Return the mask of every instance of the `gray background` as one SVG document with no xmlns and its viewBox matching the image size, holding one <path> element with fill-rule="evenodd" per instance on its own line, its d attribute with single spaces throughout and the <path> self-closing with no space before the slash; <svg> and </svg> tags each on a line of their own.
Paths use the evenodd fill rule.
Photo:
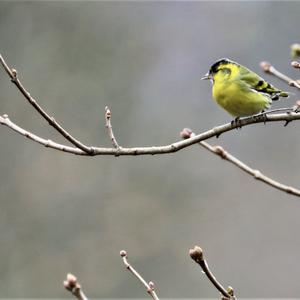
<svg viewBox="0 0 300 300">
<path fill-rule="evenodd" d="M 299 297 L 300 257 L 300 200 L 255 181 L 244 173 L 198 146 L 194 146 L 171 155 L 148 157 L 78 157 L 47 149 L 1 127 L 0 242 L 0 289 L 2 297 L 67 297 L 61 284 L 67 272 L 75 272 L 90 297 L 146 297 L 144 289 L 125 269 L 119 256 L 120 249 L 128 250 L 130 260 L 147 280 L 154 280 L 160 297 L 216 297 L 217 293 L 188 255 L 188 249 L 198 243 L 204 249 L 211 268 L 222 283 L 232 285 L 240 297 Z M 211 100 L 211 85 L 199 80 L 217 58 L 228 57 L 247 66 L 260 74 L 259 61 L 268 60 L 285 73 L 297 78 L 297 71 L 290 67 L 289 44 L 299 41 L 299 19 L 300 7 L 298 2 L 258 2 L 32 2 L 0 2 L 0 30 L 1 52 L 9 64 L 18 70 L 20 78 L 31 93 L 70 132 L 85 143 L 111 147 L 104 126 L 104 106 L 109 105 L 112 111 L 114 132 L 122 146 L 138 146 L 167 144 L 179 139 L 179 131 L 186 126 L 200 132 L 230 121 L 231 117 Z M 210 141 L 219 144 L 250 165 L 283 182 L 299 187 L 300 163 L 299 123 L 295 122 L 284 128 L 282 123 L 249 126 L 237 131 L 232 131 Z M 60 142 L 64 141 L 28 104 L 1 69 L 0 74 L 0 110 L 21 126 L 37 134 Z M 287 85 L 268 75 L 263 76 L 282 89 L 293 91 Z M 293 104 L 299 95 L 295 95 L 274 106 L 279 107 Z"/>
</svg>

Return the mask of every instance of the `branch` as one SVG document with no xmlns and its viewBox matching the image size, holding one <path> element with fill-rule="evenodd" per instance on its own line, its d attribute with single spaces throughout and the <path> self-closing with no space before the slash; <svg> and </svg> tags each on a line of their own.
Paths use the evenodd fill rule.
<svg viewBox="0 0 300 300">
<path fill-rule="evenodd" d="M 105 125 L 107 129 L 108 133 L 109 136 L 112 142 L 113 146 L 117 149 L 121 148 L 120 147 L 115 137 L 112 128 L 111 121 L 111 112 L 107 105 L 105 108 L 105 115 L 106 125 Z"/>
<path fill-rule="evenodd" d="M 155 287 L 153 282 L 151 281 L 148 283 L 144 280 L 142 276 L 130 265 L 127 259 L 127 253 L 125 250 L 121 250 L 123 251 L 120 251 L 120 254 L 123 259 L 124 264 L 129 271 L 143 284 L 146 289 L 148 294 L 154 299 L 152 300 L 160 300 L 155 292 Z"/>
<path fill-rule="evenodd" d="M 25 130 L 17 125 L 11 121 L 10 120 L 7 115 L 2 115 L 4 116 L 0 116 L 0 125 L 4 125 L 27 138 L 32 140 L 45 146 L 50 148 L 64 152 L 70 153 L 78 155 L 88 155 L 87 153 L 78 148 L 76 148 L 61 144 L 59 144 L 48 139 L 45 139 L 38 136 L 30 132 Z"/>
<path fill-rule="evenodd" d="M 44 119 L 48 121 L 49 125 L 53 127 L 64 137 L 74 145 L 85 152 L 90 154 L 93 152 L 93 148 L 91 147 L 86 146 L 76 139 L 69 133 L 58 123 L 57 123 L 53 117 L 49 116 L 25 88 L 20 81 L 18 77 L 17 71 L 15 69 L 11 69 L 0 54 L 0 61 L 6 72 L 8 74 L 12 81 L 22 94 L 27 100 Z"/>
<path fill-rule="evenodd" d="M 300 89 L 300 84 L 295 80 L 294 80 L 286 75 L 277 70 L 277 69 L 268 62 L 263 61 L 263 62 L 260 63 L 260 65 L 264 72 L 271 74 L 287 83 L 291 86 L 295 87 L 298 89 Z"/>
<path fill-rule="evenodd" d="M 285 121 L 286 124 L 292 121 L 300 119 L 300 113 L 297 106 L 293 108 L 279 109 L 281 111 L 286 110 L 288 111 L 284 113 L 277 113 L 278 109 L 271 110 L 265 113 L 243 118 L 241 118 L 237 124 L 233 122 L 218 126 L 199 134 L 185 140 L 178 141 L 171 144 L 161 146 L 139 147 L 133 147 L 127 148 L 123 147 L 117 148 L 91 147 L 92 151 L 88 153 L 79 148 L 71 147 L 53 142 L 49 142 L 49 140 L 40 137 L 20 127 L 8 119 L 7 115 L 0 116 L 0 124 L 4 125 L 12 129 L 22 135 L 47 147 L 68 153 L 79 155 L 87 156 L 106 155 L 123 156 L 152 155 L 173 153 L 190 146 L 213 137 L 217 137 L 226 132 L 252 124 Z"/>
<path fill-rule="evenodd" d="M 210 270 L 206 261 L 204 258 L 203 252 L 202 250 L 199 246 L 195 246 L 194 249 L 190 249 L 189 252 L 190 256 L 202 269 L 205 274 L 211 282 L 216 288 L 224 297 L 223 299 L 237 299 L 234 295 L 234 291 L 232 287 L 228 287 L 227 291 L 217 280 L 213 274 Z"/>
<path fill-rule="evenodd" d="M 220 146 L 211 146 L 208 142 L 202 141 L 198 144 L 211 152 L 221 157 L 221 158 L 230 162 L 245 172 L 251 175 L 256 179 L 263 182 L 272 187 L 290 194 L 300 197 L 300 190 L 290 186 L 285 185 L 268 177 L 262 173 L 258 170 L 253 169 L 226 151 Z M 187 138 L 195 136 L 191 129 L 185 128 L 181 133 L 182 138 Z"/>
<path fill-rule="evenodd" d="M 82 290 L 81 286 L 74 275 L 69 273 L 67 276 L 66 280 L 63 283 L 64 287 L 69 291 L 79 300 L 88 300 L 88 298 L 87 298 Z"/>
<path fill-rule="evenodd" d="M 53 127 L 76 147 L 72 147 L 65 145 L 56 143 L 38 136 L 18 126 L 8 119 L 7 115 L 0 116 L 0 123 L 26 137 L 47 147 L 72 154 L 88 156 L 103 155 L 113 155 L 117 156 L 124 155 L 149 155 L 173 153 L 197 143 L 215 136 L 218 137 L 223 133 L 241 127 L 256 123 L 280 121 L 286 121 L 285 125 L 294 120 L 300 119 L 300 113 L 298 113 L 298 107 L 295 109 L 290 108 L 284 109 L 280 109 L 280 111 L 285 111 L 285 113 L 275 113 L 279 110 L 272 110 L 266 113 L 240 119 L 238 123 L 234 122 L 219 126 L 183 141 L 178 141 L 168 145 L 147 147 L 141 147 L 121 148 L 118 144 L 114 136 L 110 120 L 111 114 L 108 108 L 106 108 L 106 126 L 114 148 L 92 147 L 86 146 L 76 139 L 56 122 L 54 118 L 49 116 L 23 86 L 17 76 L 17 71 L 14 69 L 10 69 L 1 55 L 0 56 L 0 62 L 11 79 L 12 81 L 28 101 L 49 123 Z M 272 67 L 269 67 L 269 70 L 273 70 Z"/>
</svg>

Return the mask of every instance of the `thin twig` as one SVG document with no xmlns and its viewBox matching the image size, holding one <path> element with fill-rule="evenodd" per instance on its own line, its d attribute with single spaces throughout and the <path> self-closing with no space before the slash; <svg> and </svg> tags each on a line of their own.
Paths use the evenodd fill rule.
<svg viewBox="0 0 300 300">
<path fill-rule="evenodd" d="M 268 62 L 264 62 L 266 61 L 262 62 L 261 61 L 260 65 L 264 72 L 271 74 L 287 83 L 291 86 L 295 87 L 298 89 L 300 89 L 300 84 L 295 80 L 277 70 L 277 69 Z"/>
<path fill-rule="evenodd" d="M 155 291 L 155 287 L 153 282 L 151 281 L 148 283 L 144 280 L 142 276 L 136 271 L 128 261 L 127 258 L 127 253 L 125 250 L 121 250 L 123 251 L 120 251 L 120 254 L 123 259 L 124 264 L 129 271 L 143 284 L 146 289 L 148 294 L 154 299 L 152 300 L 159 300 L 159 299 Z"/>
<path fill-rule="evenodd" d="M 111 123 L 111 112 L 107 105 L 105 108 L 105 118 L 106 122 L 105 125 L 107 129 L 108 133 L 109 136 L 113 145 L 116 149 L 119 149 L 120 147 L 114 135 Z"/>
<path fill-rule="evenodd" d="M 205 274 L 211 282 L 216 288 L 225 298 L 226 299 L 236 299 L 234 295 L 234 291 L 233 291 L 232 287 L 229 287 L 227 291 L 217 280 L 209 268 L 203 254 L 203 250 L 198 246 L 193 247 L 195 248 L 189 250 L 190 257 L 200 266 Z"/>
<path fill-rule="evenodd" d="M 49 116 L 46 112 L 28 92 L 20 81 L 16 70 L 9 67 L 3 58 L 0 53 L 0 61 L 6 72 L 8 74 L 12 81 L 22 94 L 35 109 L 42 117 L 64 137 L 74 145 L 85 152 L 90 154 L 93 152 L 93 148 L 85 145 L 76 139 L 61 126 L 53 117 Z"/>
<path fill-rule="evenodd" d="M 30 139 L 50 148 L 73 154 L 87 156 L 105 155 L 124 156 L 151 155 L 174 153 L 192 145 L 216 136 L 217 137 L 226 132 L 239 128 L 253 124 L 283 121 L 288 122 L 300 119 L 300 112 L 296 111 L 289 111 L 285 113 L 275 113 L 271 110 L 263 114 L 244 118 L 241 118 L 238 123 L 229 123 L 218 126 L 199 134 L 185 140 L 178 141 L 168 145 L 145 147 L 132 147 L 128 148 L 122 147 L 118 149 L 114 148 L 92 147 L 93 151 L 89 153 L 85 152 L 80 149 L 67 146 L 62 144 L 54 143 L 49 143 L 49 140 L 37 136 L 27 131 L 10 121 L 6 115 L 0 117 L 0 124 L 7 126 L 9 128 Z"/>
<path fill-rule="evenodd" d="M 78 148 L 72 147 L 54 142 L 51 140 L 42 138 L 30 132 L 25 130 L 17 125 L 11 121 L 10 120 L 7 115 L 2 115 L 4 116 L 0 116 L 0 124 L 4 125 L 27 138 L 32 140 L 46 147 L 47 147 L 64 152 L 70 153 L 78 155 L 90 155 Z"/>
<path fill-rule="evenodd" d="M 265 175 L 258 170 L 253 169 L 231 154 L 223 149 L 221 146 L 213 146 L 208 143 L 202 140 L 199 144 L 211 152 L 221 157 L 221 158 L 230 162 L 245 172 L 251 175 L 256 179 L 263 182 L 272 187 L 290 194 L 300 197 L 300 190 L 290 186 L 285 185 Z M 182 138 L 187 138 L 195 136 L 191 129 L 185 128 L 181 133 Z"/>
<path fill-rule="evenodd" d="M 68 273 L 67 276 L 66 280 L 63 283 L 65 288 L 69 291 L 79 300 L 88 300 L 88 298 L 87 298 L 82 290 L 81 286 L 78 281 L 76 277 L 72 274 Z"/>
</svg>

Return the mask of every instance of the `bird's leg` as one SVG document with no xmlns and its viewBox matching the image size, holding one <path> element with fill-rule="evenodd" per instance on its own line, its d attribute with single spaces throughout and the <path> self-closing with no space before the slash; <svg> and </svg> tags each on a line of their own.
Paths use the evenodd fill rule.
<svg viewBox="0 0 300 300">
<path fill-rule="evenodd" d="M 252 116 L 254 120 L 261 120 L 265 123 L 263 124 L 266 124 L 267 118 L 267 112 L 264 110 L 262 110 L 261 113 Z"/>
<path fill-rule="evenodd" d="M 237 130 L 242 128 L 241 127 L 240 117 L 236 117 L 235 119 L 231 121 L 231 125 L 233 126 L 237 126 L 236 127 Z"/>
</svg>

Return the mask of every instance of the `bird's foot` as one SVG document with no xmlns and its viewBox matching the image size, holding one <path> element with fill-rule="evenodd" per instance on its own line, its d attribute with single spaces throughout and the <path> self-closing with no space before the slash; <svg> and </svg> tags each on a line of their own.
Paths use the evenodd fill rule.
<svg viewBox="0 0 300 300">
<path fill-rule="evenodd" d="M 235 119 L 231 121 L 231 125 L 236 127 L 237 130 L 242 128 L 241 123 L 240 117 L 236 117 Z"/>
<path fill-rule="evenodd" d="M 267 119 L 268 120 L 267 116 L 267 112 L 263 110 L 262 112 L 256 115 L 254 115 L 252 116 L 255 121 L 259 121 L 260 120 L 264 122 L 262 123 L 266 124 Z"/>
</svg>

